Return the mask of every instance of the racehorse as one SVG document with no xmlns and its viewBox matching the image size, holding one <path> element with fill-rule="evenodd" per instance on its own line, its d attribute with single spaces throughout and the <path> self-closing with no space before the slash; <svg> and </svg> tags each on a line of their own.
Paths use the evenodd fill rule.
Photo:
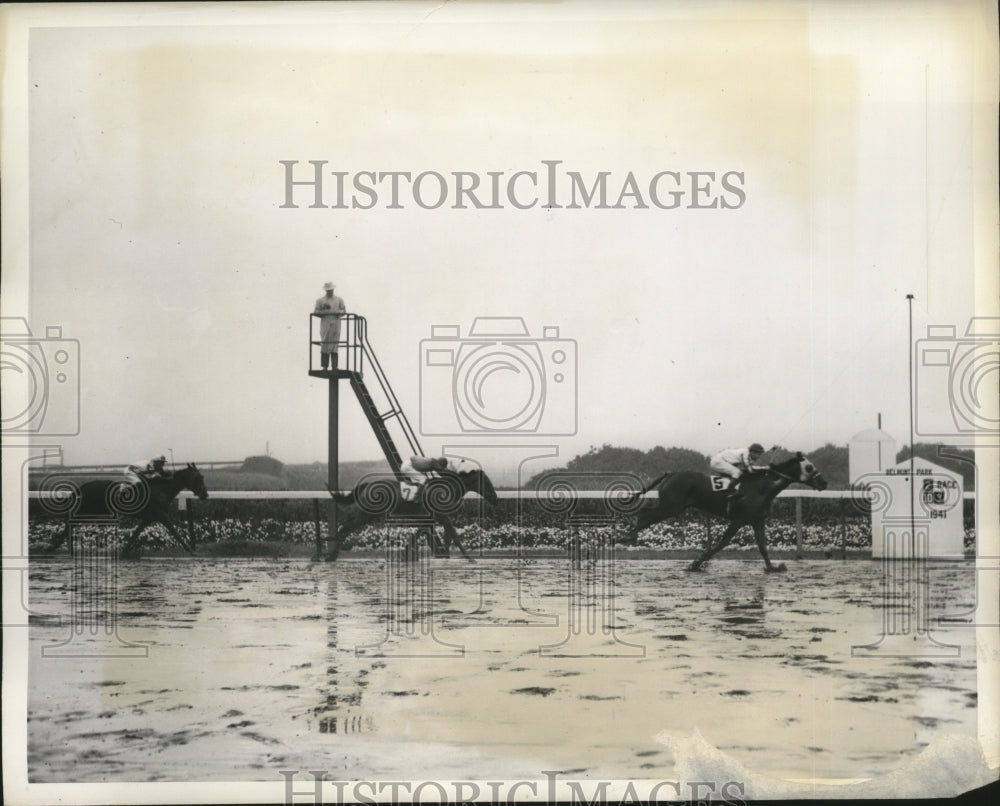
<svg viewBox="0 0 1000 806">
<path fill-rule="evenodd" d="M 767 571 L 787 571 L 785 563 L 773 564 L 768 555 L 765 534 L 765 521 L 774 498 L 792 483 L 801 483 L 817 490 L 826 489 L 827 482 L 813 463 L 803 453 L 799 452 L 790 458 L 760 471 L 749 472 L 742 476 L 739 489 L 742 495 L 734 501 L 729 500 L 729 489 L 715 490 L 708 475 L 694 471 L 683 471 L 664 474 L 649 484 L 639 495 L 655 488 L 660 496 L 656 506 L 640 510 L 635 524 L 627 536 L 617 542 L 634 545 L 641 531 L 654 524 L 668 518 L 680 516 L 686 508 L 692 507 L 728 520 L 729 524 L 721 536 L 708 547 L 689 567 L 690 572 L 701 570 L 702 565 L 726 546 L 743 526 L 751 525 Z"/>
<path fill-rule="evenodd" d="M 499 498 L 490 479 L 480 468 L 465 470 L 442 470 L 420 487 L 417 498 L 412 501 L 403 500 L 399 480 L 390 476 L 362 479 L 350 493 L 329 492 L 338 504 L 357 508 L 339 529 L 333 546 L 328 553 L 330 559 L 335 559 L 348 536 L 381 517 L 398 518 L 406 525 L 412 525 L 414 519 L 431 521 L 428 527 L 428 545 L 434 557 L 449 557 L 451 544 L 455 544 L 466 559 L 471 559 L 464 548 L 449 516 L 459 509 L 466 493 L 473 491 L 494 507 Z M 440 524 L 444 530 L 445 539 L 442 545 L 434 533 L 434 523 Z"/>
<path fill-rule="evenodd" d="M 80 485 L 78 502 L 69 515 L 65 532 L 47 549 L 54 552 L 70 535 L 70 520 L 92 521 L 113 520 L 125 517 L 139 519 L 139 524 L 126 540 L 121 552 L 123 558 L 138 558 L 137 541 L 142 532 L 154 522 L 162 524 L 177 543 L 190 553 L 194 553 L 193 546 L 181 537 L 169 519 L 170 504 L 183 489 L 191 490 L 200 500 L 206 500 L 208 494 L 202 473 L 192 462 L 166 477 L 141 478 L 137 483 L 108 479 L 93 480 Z"/>
</svg>

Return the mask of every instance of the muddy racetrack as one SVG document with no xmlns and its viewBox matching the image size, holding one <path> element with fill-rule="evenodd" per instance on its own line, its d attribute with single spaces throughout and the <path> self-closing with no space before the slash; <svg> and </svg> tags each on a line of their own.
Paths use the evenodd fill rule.
<svg viewBox="0 0 1000 806">
<path fill-rule="evenodd" d="M 573 564 L 555 559 L 436 560 L 405 564 L 382 558 L 316 564 L 303 560 L 151 559 L 117 564 L 117 582 L 85 568 L 86 558 L 32 561 L 27 770 L 31 782 L 275 781 L 279 769 L 328 770 L 330 779 L 538 778 L 542 769 L 613 779 L 671 778 L 671 753 L 652 737 L 666 729 L 683 735 L 697 728 L 709 743 L 758 771 L 791 778 L 865 778 L 891 771 L 941 732 L 976 736 L 975 638 L 968 614 L 974 604 L 974 568 L 970 562 L 931 565 L 925 577 L 870 561 L 791 561 L 788 574 L 767 575 L 756 558 L 712 561 L 706 574 L 686 574 L 683 560 L 638 560 Z"/>
</svg>

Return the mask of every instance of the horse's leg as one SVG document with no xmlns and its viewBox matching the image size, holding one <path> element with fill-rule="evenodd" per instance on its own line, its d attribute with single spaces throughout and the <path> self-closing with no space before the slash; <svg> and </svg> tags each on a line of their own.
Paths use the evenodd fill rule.
<svg viewBox="0 0 1000 806">
<path fill-rule="evenodd" d="M 463 545 L 453 524 L 449 518 L 441 516 L 440 521 L 443 526 L 446 538 L 445 541 L 446 550 L 453 543 L 458 547 L 464 559 L 470 562 L 475 561 L 467 553 Z"/>
<path fill-rule="evenodd" d="M 419 557 L 419 552 L 418 537 L 427 527 L 420 527 L 409 533 L 404 557 L 407 562 L 416 562 Z M 433 528 L 430 533 L 426 538 L 433 556 L 434 542 Z"/>
<path fill-rule="evenodd" d="M 72 535 L 70 519 L 68 515 L 65 520 L 65 528 L 59 532 L 54 539 L 44 551 L 45 554 L 54 553 L 64 542 L 68 545 L 71 557 L 73 554 Z"/>
<path fill-rule="evenodd" d="M 418 534 L 422 531 L 425 535 L 426 541 L 431 557 L 436 558 L 445 557 L 449 557 L 449 547 L 437 537 L 435 525 L 432 524 L 426 527 L 422 527 L 418 530 Z M 416 551 L 416 545 L 412 548 Z"/>
<path fill-rule="evenodd" d="M 636 544 L 639 533 L 650 526 L 664 519 L 668 516 L 663 513 L 661 507 L 657 506 L 652 508 L 645 509 L 641 509 L 637 515 L 635 523 L 626 536 L 613 542 L 629 545 Z"/>
<path fill-rule="evenodd" d="M 172 524 L 165 518 L 157 518 L 157 521 L 163 525 L 174 540 L 191 555 L 194 556 L 194 549 L 185 539 L 181 537 Z"/>
<path fill-rule="evenodd" d="M 337 534 L 327 539 L 329 544 L 327 552 L 326 559 L 332 561 L 336 560 L 341 550 L 345 550 L 349 548 L 349 543 L 344 542 L 349 536 L 370 523 L 378 516 L 372 514 L 367 517 L 363 516 L 354 516 L 346 518 L 338 527 Z"/>
<path fill-rule="evenodd" d="M 743 525 L 738 523 L 731 523 L 717 541 L 708 547 L 688 568 L 689 571 L 697 571 L 701 570 L 701 566 L 728 544 Z"/>
<path fill-rule="evenodd" d="M 139 536 L 147 527 L 151 522 L 148 520 L 141 520 L 139 524 L 126 541 L 122 549 L 120 556 L 124 559 L 138 559 L 139 553 L 136 546 Z"/>
<path fill-rule="evenodd" d="M 787 566 L 783 563 L 776 564 L 772 564 L 768 554 L 766 542 L 765 527 L 763 521 L 758 521 L 753 524 L 754 535 L 760 552 L 765 562 L 766 571 L 771 572 L 783 572 L 787 570 Z"/>
</svg>

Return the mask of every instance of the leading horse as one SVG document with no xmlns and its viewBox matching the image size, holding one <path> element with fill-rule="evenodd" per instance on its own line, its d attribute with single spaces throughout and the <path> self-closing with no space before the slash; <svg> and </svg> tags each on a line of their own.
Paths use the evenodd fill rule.
<svg viewBox="0 0 1000 806">
<path fill-rule="evenodd" d="M 634 545 L 641 531 L 665 519 L 680 516 L 685 509 L 692 507 L 727 520 L 729 524 L 721 536 L 704 550 L 702 554 L 689 566 L 689 571 L 697 571 L 713 556 L 727 546 L 739 530 L 746 525 L 751 526 L 767 571 L 778 572 L 787 570 L 785 563 L 773 564 L 768 555 L 765 531 L 765 521 L 774 498 L 792 483 L 800 483 L 817 490 L 826 489 L 827 482 L 813 463 L 799 451 L 793 457 L 762 470 L 745 474 L 740 484 L 741 497 L 733 501 L 729 501 L 729 489 L 715 490 L 708 475 L 694 471 L 684 471 L 664 474 L 647 486 L 640 494 L 656 489 L 659 497 L 656 506 L 640 510 L 635 524 L 627 536 L 617 542 Z"/>
<path fill-rule="evenodd" d="M 498 497 L 491 481 L 485 472 L 477 468 L 467 470 L 442 470 L 420 487 L 418 497 L 412 501 L 403 500 L 399 480 L 388 475 L 362 479 L 350 493 L 329 492 L 338 504 L 356 507 L 338 530 L 334 544 L 329 553 L 330 559 L 335 559 L 348 536 L 380 518 L 399 519 L 402 525 L 428 528 L 428 544 L 433 555 L 448 557 L 452 543 L 457 545 L 465 559 L 470 559 L 458 536 L 450 517 L 459 509 L 466 493 L 472 492 L 483 498 L 492 506 L 497 505 Z M 443 526 L 445 538 L 443 545 L 435 538 L 434 523 Z"/>
<path fill-rule="evenodd" d="M 71 520 L 102 522 L 118 520 L 122 518 L 133 518 L 140 521 L 125 542 L 121 552 L 123 558 L 138 558 L 138 540 L 143 531 L 154 523 L 162 524 L 174 540 L 188 552 L 193 554 L 193 546 L 183 539 L 171 522 L 169 515 L 172 502 L 182 490 L 190 490 L 202 501 L 209 497 L 201 471 L 191 462 L 167 477 L 141 478 L 137 483 L 111 479 L 96 479 L 79 485 L 77 501 L 67 516 L 67 528 L 48 548 L 49 552 L 55 551 L 69 537 Z"/>
</svg>

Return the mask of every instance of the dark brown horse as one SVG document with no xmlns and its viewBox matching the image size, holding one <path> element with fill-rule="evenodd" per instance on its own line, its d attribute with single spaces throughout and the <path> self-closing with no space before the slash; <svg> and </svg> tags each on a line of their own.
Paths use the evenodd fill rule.
<svg viewBox="0 0 1000 806">
<path fill-rule="evenodd" d="M 121 557 L 134 558 L 138 556 L 138 540 L 143 531 L 154 523 L 161 523 L 177 543 L 193 554 L 193 548 L 176 530 L 170 519 L 170 509 L 173 501 L 182 490 L 188 489 L 203 501 L 209 496 L 201 472 L 194 464 L 190 464 L 166 477 L 142 478 L 137 482 L 129 482 L 118 479 L 96 479 L 82 483 L 77 487 L 72 477 L 62 476 L 52 485 L 64 493 L 70 502 L 63 512 L 67 518 L 67 529 L 49 546 L 48 552 L 55 551 L 69 536 L 72 523 L 98 523 L 117 522 L 125 518 L 137 519 L 139 523 L 127 539 L 121 551 Z"/>
<path fill-rule="evenodd" d="M 817 490 L 826 489 L 827 483 L 813 463 L 800 452 L 781 463 L 772 464 L 766 469 L 744 475 L 740 485 L 741 497 L 730 502 L 728 489 L 714 490 L 709 476 L 695 471 L 685 471 L 664 474 L 641 491 L 657 490 L 659 498 L 655 505 L 640 510 L 635 525 L 626 537 L 618 541 L 624 544 L 636 544 L 639 533 L 648 527 L 665 519 L 680 516 L 685 509 L 692 507 L 727 520 L 729 524 L 721 536 L 708 547 L 688 568 L 692 571 L 701 570 L 702 565 L 726 546 L 743 526 L 751 526 L 767 571 L 786 571 L 785 563 L 773 564 L 768 556 L 765 533 L 765 521 L 774 498 L 792 483 L 801 483 Z"/>
<path fill-rule="evenodd" d="M 344 494 L 331 491 L 331 495 L 339 504 L 353 508 L 347 513 L 329 553 L 330 559 L 335 559 L 341 548 L 346 548 L 345 540 L 348 536 L 380 518 L 387 518 L 390 526 L 395 518 L 402 525 L 428 529 L 428 544 L 433 556 L 449 557 L 450 545 L 457 545 L 465 559 L 470 559 L 461 542 L 450 518 L 460 507 L 466 493 L 473 492 L 485 499 L 491 505 L 496 505 L 498 498 L 492 483 L 484 471 L 476 468 L 462 471 L 443 470 L 421 487 L 417 499 L 413 501 L 403 500 L 399 480 L 390 475 L 369 476 L 359 481 L 352 492 Z M 445 539 L 442 545 L 433 531 L 435 522 L 443 527 Z"/>
</svg>

